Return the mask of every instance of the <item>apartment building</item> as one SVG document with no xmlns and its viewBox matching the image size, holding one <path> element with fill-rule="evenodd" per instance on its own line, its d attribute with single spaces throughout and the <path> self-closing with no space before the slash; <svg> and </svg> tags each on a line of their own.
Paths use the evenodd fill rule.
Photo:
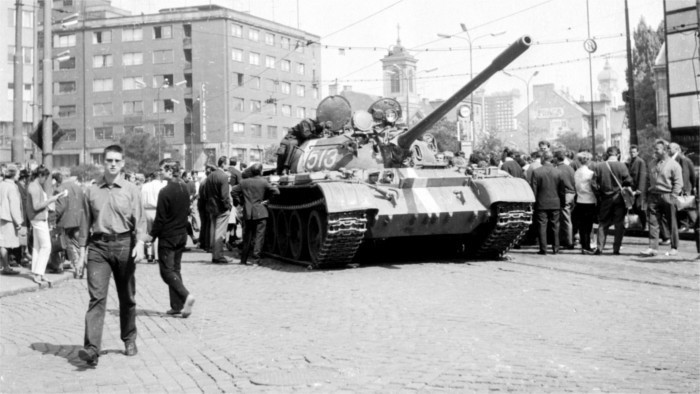
<svg viewBox="0 0 700 394">
<path fill-rule="evenodd" d="M 288 129 L 306 117 L 315 117 L 321 75 L 319 37 L 310 33 L 234 10 L 212 5 L 164 9 L 156 14 L 123 16 L 108 7 L 109 1 L 101 0 L 101 8 L 81 5 L 72 0 L 63 0 L 66 9 L 76 10 L 81 15 L 77 24 L 53 29 L 53 54 L 63 53 L 63 58 L 54 62 L 53 83 L 54 119 L 66 133 L 54 149 L 54 165 L 59 166 L 101 162 L 103 148 L 116 142 L 125 133 L 150 133 L 155 136 L 160 158 L 172 157 L 183 161 L 190 168 L 201 169 L 203 164 L 221 155 L 236 156 L 243 162 L 261 161 L 264 149 L 278 143 Z"/>
</svg>

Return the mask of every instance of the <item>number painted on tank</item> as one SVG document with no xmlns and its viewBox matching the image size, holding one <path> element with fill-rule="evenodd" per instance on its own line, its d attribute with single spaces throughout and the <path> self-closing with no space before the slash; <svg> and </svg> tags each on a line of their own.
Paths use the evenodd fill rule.
<svg viewBox="0 0 700 394">
<path fill-rule="evenodd" d="M 338 151 L 334 148 L 329 149 L 321 150 L 311 150 L 306 158 L 304 167 L 308 171 L 319 171 L 325 169 L 329 170 L 333 168 L 336 163 L 338 159 Z"/>
</svg>

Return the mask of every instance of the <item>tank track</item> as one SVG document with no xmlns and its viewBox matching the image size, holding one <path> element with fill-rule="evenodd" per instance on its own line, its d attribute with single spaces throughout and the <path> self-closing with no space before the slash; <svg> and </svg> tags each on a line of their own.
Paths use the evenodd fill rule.
<svg viewBox="0 0 700 394">
<path fill-rule="evenodd" d="M 495 216 L 490 223 L 490 231 L 480 243 L 480 248 L 475 252 L 475 257 L 480 258 L 499 258 L 506 254 L 520 239 L 527 231 L 532 222 L 532 218 L 533 212 L 531 203 L 495 203 L 493 208 Z"/>
<path fill-rule="evenodd" d="M 287 262 L 305 266 L 310 269 L 318 269 L 341 268 L 351 263 L 357 252 L 367 230 L 367 221 L 364 211 L 350 211 L 346 212 L 334 213 L 327 215 L 327 230 L 326 237 L 319 250 L 316 264 L 310 260 L 299 260 L 268 252 L 263 252 L 268 256 Z M 269 205 L 270 208 L 278 210 L 297 210 L 308 209 L 323 205 L 325 200 L 321 199 L 309 203 L 297 205 Z"/>
</svg>

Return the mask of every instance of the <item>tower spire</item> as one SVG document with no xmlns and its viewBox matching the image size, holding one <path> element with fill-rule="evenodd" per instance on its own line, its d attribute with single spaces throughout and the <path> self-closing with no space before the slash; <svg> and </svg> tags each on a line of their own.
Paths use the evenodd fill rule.
<svg viewBox="0 0 700 394">
<path fill-rule="evenodd" d="M 397 23 L 397 46 L 401 46 L 400 31 L 400 24 Z"/>
</svg>

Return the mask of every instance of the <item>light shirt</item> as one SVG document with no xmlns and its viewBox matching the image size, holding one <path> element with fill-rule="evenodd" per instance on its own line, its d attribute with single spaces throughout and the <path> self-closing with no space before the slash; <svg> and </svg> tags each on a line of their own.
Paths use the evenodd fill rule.
<svg viewBox="0 0 700 394">
<path fill-rule="evenodd" d="M 142 185 L 141 189 L 142 201 L 144 209 L 150 209 L 155 210 L 157 206 L 158 196 L 160 190 L 166 186 L 167 182 L 159 180 L 154 180 L 143 185 Z"/>
<path fill-rule="evenodd" d="M 591 184 L 595 173 L 585 165 L 583 165 L 578 169 L 577 169 L 574 175 L 576 192 L 577 194 L 577 203 L 588 204 L 596 204 L 596 197 L 592 189 L 592 185 Z"/>
</svg>

